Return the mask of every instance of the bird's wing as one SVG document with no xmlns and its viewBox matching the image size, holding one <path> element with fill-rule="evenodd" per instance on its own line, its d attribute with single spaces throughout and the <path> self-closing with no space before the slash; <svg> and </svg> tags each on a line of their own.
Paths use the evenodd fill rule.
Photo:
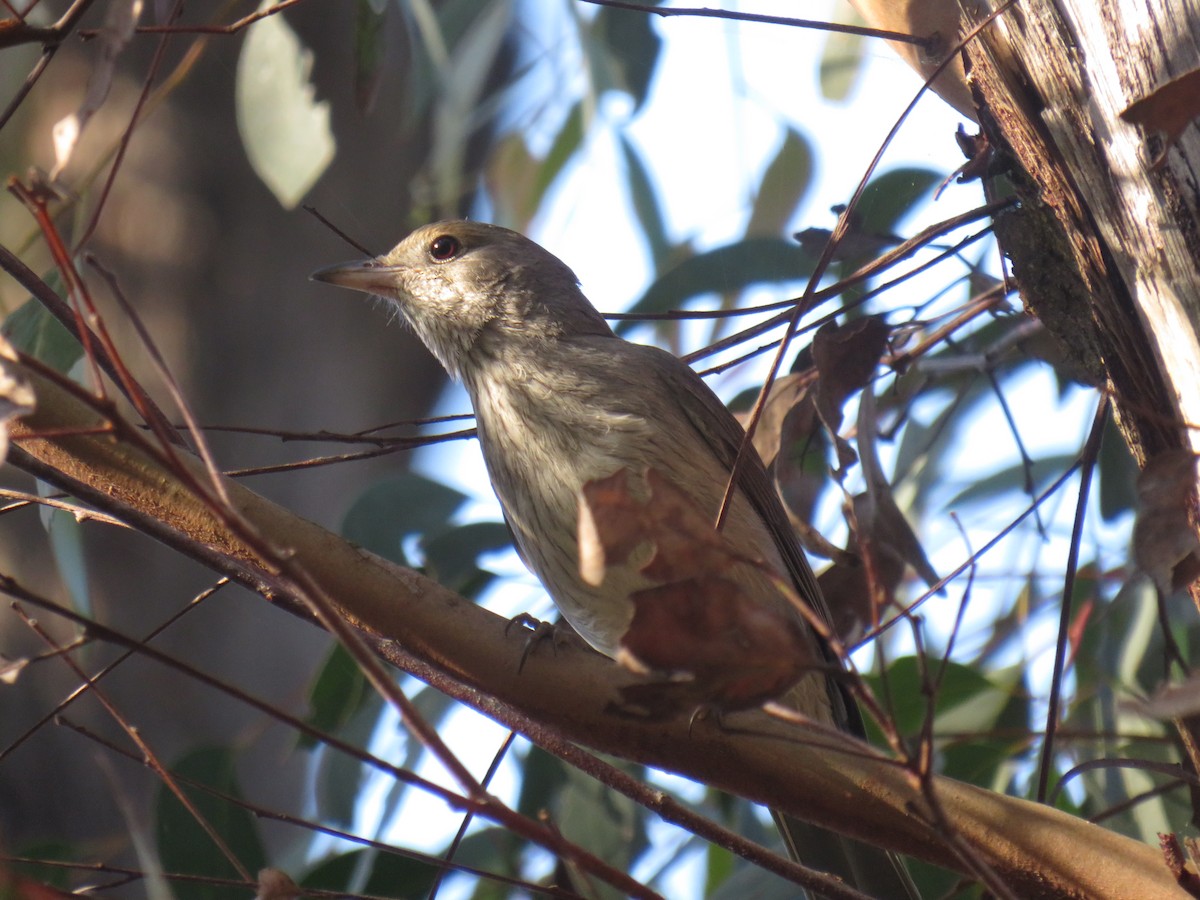
<svg viewBox="0 0 1200 900">
<path fill-rule="evenodd" d="M 733 415 L 690 367 L 668 352 L 652 347 L 641 347 L 654 365 L 663 389 L 678 400 L 687 420 L 725 467 L 731 469 L 746 432 Z M 795 588 L 826 623 L 833 622 L 826 602 L 775 489 L 756 450 L 750 445 L 739 471 L 738 486 L 765 523 L 784 561 Z M 842 728 L 860 737 L 866 734 L 860 711 L 843 684 L 830 679 L 829 692 Z M 826 642 L 817 637 L 822 653 L 831 663 L 840 664 Z"/>
<path fill-rule="evenodd" d="M 676 357 L 660 349 L 647 347 L 651 351 L 664 388 L 676 397 L 690 424 L 711 449 L 715 456 L 727 469 L 731 469 L 746 433 L 732 414 L 692 369 Z M 817 582 L 774 487 L 757 452 L 749 446 L 739 472 L 738 487 L 750 502 L 768 528 L 784 561 L 794 585 L 800 594 L 827 623 L 833 622 Z"/>
</svg>

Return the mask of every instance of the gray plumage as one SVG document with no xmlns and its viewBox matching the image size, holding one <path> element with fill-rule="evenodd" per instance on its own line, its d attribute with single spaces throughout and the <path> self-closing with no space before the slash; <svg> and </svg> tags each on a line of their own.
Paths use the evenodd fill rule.
<svg viewBox="0 0 1200 900">
<path fill-rule="evenodd" d="M 378 259 L 321 270 L 313 278 L 381 296 L 393 302 L 409 325 L 453 377 L 460 378 L 472 398 L 485 465 L 523 557 L 574 629 L 598 651 L 613 656 L 633 613 L 629 594 L 648 583 L 629 567 L 608 570 L 599 588 L 586 584 L 580 575 L 576 536 L 581 485 L 627 467 L 636 474 L 651 466 L 688 494 L 701 510 L 715 520 L 744 431 L 733 416 L 689 366 L 660 349 L 630 343 L 616 336 L 584 296 L 572 271 L 553 255 L 520 234 L 492 225 L 452 220 L 420 228 Z M 750 450 L 722 533 L 744 554 L 759 558 L 791 580 L 797 592 L 828 621 L 821 593 L 760 459 Z M 786 702 L 815 719 L 861 735 L 858 711 L 836 682 L 819 673 L 810 673 L 787 693 Z M 745 595 L 791 612 L 786 600 L 760 571 L 743 565 L 735 577 Z M 882 852 L 856 844 L 881 880 L 876 897 L 902 897 L 894 867 Z M 857 881 L 862 866 L 846 859 L 811 859 L 812 864 Z M 815 658 L 831 658 L 814 633 L 804 628 Z M 839 838 L 823 842 L 822 852 L 852 856 Z M 810 841 L 812 828 L 789 821 Z"/>
</svg>

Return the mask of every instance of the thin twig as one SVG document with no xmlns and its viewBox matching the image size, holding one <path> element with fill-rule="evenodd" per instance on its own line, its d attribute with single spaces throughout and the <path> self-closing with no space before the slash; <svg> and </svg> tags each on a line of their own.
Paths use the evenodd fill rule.
<svg viewBox="0 0 1200 900">
<path fill-rule="evenodd" d="M 710 18 L 768 24 L 856 35 L 928 47 L 931 39 L 906 33 L 838 23 L 719 9 L 651 6 L 622 0 L 583 0 L 596 5 L 616 9 L 645 13 L 665 18 L 681 16 L 686 17 Z"/>
<path fill-rule="evenodd" d="M 1054 739 L 1060 716 L 1062 682 L 1065 672 L 1074 590 L 1085 515 L 1092 477 L 1096 465 L 1102 436 L 1109 411 L 1109 399 L 1102 395 L 1096 410 L 1091 429 L 1080 458 L 1081 475 L 1065 573 L 1049 700 L 1047 709 L 1045 735 L 1040 755 L 1036 798 L 1041 802 L 1046 801 L 1051 770 L 1053 765 Z"/>
</svg>

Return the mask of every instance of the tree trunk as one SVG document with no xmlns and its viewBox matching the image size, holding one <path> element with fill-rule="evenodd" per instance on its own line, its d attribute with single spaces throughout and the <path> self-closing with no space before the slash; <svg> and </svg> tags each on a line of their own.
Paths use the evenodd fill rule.
<svg viewBox="0 0 1200 900">
<path fill-rule="evenodd" d="M 1108 0 L 1035 0 L 1014 5 L 999 15 L 966 49 L 968 76 L 980 105 L 983 129 L 995 148 L 1011 157 L 1023 206 L 996 224 L 1026 304 L 1060 340 L 1072 357 L 1112 395 L 1120 424 L 1140 464 L 1171 448 L 1200 449 L 1200 434 L 1186 424 L 1200 422 L 1200 233 L 1197 226 L 1197 172 L 1200 168 L 1200 134 L 1191 125 L 1171 148 L 1153 124 L 1141 128 L 1122 119 L 1124 110 L 1200 64 L 1200 9 L 1190 0 L 1135 3 Z M 1165 151 L 1165 162 L 1156 169 L 1154 160 Z"/>
</svg>

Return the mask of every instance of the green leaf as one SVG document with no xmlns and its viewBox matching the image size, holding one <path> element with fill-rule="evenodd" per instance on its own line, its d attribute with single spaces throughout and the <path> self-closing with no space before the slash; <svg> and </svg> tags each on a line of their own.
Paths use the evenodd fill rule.
<svg viewBox="0 0 1200 900">
<path fill-rule="evenodd" d="M 349 828 L 355 803 L 365 779 L 377 773 L 373 765 L 358 762 L 338 752 L 329 766 L 328 777 L 322 784 L 329 808 L 337 807 L 342 822 Z M 424 722 L 435 729 L 456 706 L 455 702 L 435 688 L 422 687 L 409 699 Z M 349 743 L 365 747 L 377 726 L 382 706 L 381 702 L 365 707 L 365 715 L 356 718 L 343 736 Z M 396 779 L 379 804 L 379 820 L 384 823 L 392 822 L 411 786 L 406 782 Z M 404 735 L 401 743 L 404 749 L 403 757 L 398 759 L 399 748 L 388 754 L 390 762 L 402 769 L 415 772 L 426 750 L 421 742 Z"/>
<path fill-rule="evenodd" d="M 39 517 L 47 534 L 58 574 L 68 589 L 74 609 L 86 615 L 91 615 L 89 571 L 84 543 L 83 526 L 72 514 L 42 505 L 39 509 Z M 51 496 L 57 489 L 38 479 L 37 486 L 39 496 Z"/>
<path fill-rule="evenodd" d="M 452 516 L 466 499 L 465 495 L 447 486 L 412 472 L 406 472 L 372 486 L 358 498 L 347 513 L 340 530 L 344 537 L 375 553 L 400 564 L 407 565 L 402 546 L 404 539 L 412 535 L 424 535 L 445 530 Z"/>
<path fill-rule="evenodd" d="M 747 235 L 776 236 L 784 231 L 797 211 L 811 184 L 813 159 L 811 146 L 804 136 L 793 129 L 787 129 L 781 146 L 765 172 L 757 193 L 747 229 Z"/>
<path fill-rule="evenodd" d="M 164 871 L 200 875 L 216 878 L 238 878 L 237 872 L 189 812 L 166 787 L 159 785 L 155 810 L 157 844 Z M 184 792 L 208 823 L 251 874 L 256 873 L 267 864 L 255 817 L 243 807 L 197 788 L 183 787 Z M 174 774 L 200 782 L 228 796 L 240 799 L 242 794 L 236 778 L 234 754 L 228 748 L 206 747 L 188 753 L 170 769 Z M 246 894 L 244 889 L 217 892 L 211 885 L 176 881 L 172 886 L 178 900 L 210 900 L 215 897 L 232 897 Z"/>
<path fill-rule="evenodd" d="M 909 735 L 918 733 L 927 715 L 929 698 L 922 680 L 922 670 L 916 658 L 911 656 L 894 660 L 888 667 L 885 678 L 877 675 L 867 676 L 872 688 L 888 706 L 901 734 Z M 968 702 L 992 689 L 992 685 L 985 676 L 965 666 L 951 662 L 947 666 L 935 704 L 935 715 L 939 724 L 941 716 L 957 706 Z M 938 661 L 930 659 L 931 672 Z"/>
<path fill-rule="evenodd" d="M 629 93 L 633 99 L 635 113 L 646 99 L 659 57 L 662 43 L 651 22 L 652 16 L 609 8 L 601 8 L 593 18 L 590 31 L 593 41 L 589 57 L 600 88 L 619 88 Z"/>
<path fill-rule="evenodd" d="M 334 643 L 309 691 L 309 703 L 310 713 L 305 722 L 315 729 L 328 733 L 335 734 L 344 727 L 374 694 L 357 664 L 341 643 Z M 302 733 L 298 740 L 299 746 L 306 749 L 316 746 L 318 739 Z"/>
<path fill-rule="evenodd" d="M 18 349 L 36 358 L 61 373 L 67 373 L 83 355 L 82 346 L 60 322 L 53 316 L 35 298 L 30 298 L 4 320 L 0 332 Z"/>
<path fill-rule="evenodd" d="M 643 233 L 647 240 L 656 269 L 661 266 L 671 253 L 672 248 L 668 239 L 665 218 L 654 183 L 637 149 L 623 134 L 619 139 L 625 166 L 627 182 L 632 204 Z"/>
<path fill-rule="evenodd" d="M 547 191 L 579 149 L 584 138 L 584 108 L 582 102 L 576 102 L 560 128 L 541 166 L 535 188 L 535 196 L 539 204 Z"/>
<path fill-rule="evenodd" d="M 49 840 L 17 847 L 14 856 L 31 862 L 19 862 L 5 863 L 15 873 L 65 892 L 71 890 L 72 869 L 68 866 L 54 866 L 52 862 L 75 863 L 82 862 L 88 855 L 83 848 L 62 840 Z M 0 887 L 0 897 L 4 900 L 37 900 L 36 895 L 25 898 L 19 893 L 10 898 Z M 45 861 L 45 865 L 40 864 L 36 861 Z"/>
<path fill-rule="evenodd" d="M 1133 510 L 1136 502 L 1136 487 L 1138 469 L 1124 439 L 1110 415 L 1105 425 L 1097 462 L 1099 509 L 1103 518 L 1110 522 L 1120 516 Z"/>
<path fill-rule="evenodd" d="M 367 112 L 372 108 L 382 79 L 381 70 L 386 56 L 385 5 L 379 0 L 358 0 L 356 13 L 354 43 L 355 79 L 355 94 L 356 106 L 360 112 Z"/>
<path fill-rule="evenodd" d="M 462 596 L 475 597 L 496 577 L 476 564 L 480 554 L 498 551 L 511 546 L 511 536 L 507 526 L 499 522 L 478 522 L 456 527 L 428 539 L 423 544 L 426 574 Z"/>
<path fill-rule="evenodd" d="M 737 866 L 732 875 L 725 879 L 716 890 L 706 895 L 709 900 L 743 900 L 743 898 L 755 898 L 755 900 L 793 900 L 798 896 L 796 884 L 755 865 L 743 864 Z"/>
<path fill-rule="evenodd" d="M 641 809 L 634 801 L 610 789 L 588 775 L 572 767 L 567 767 L 567 782 L 559 794 L 555 822 L 564 837 L 625 872 L 645 845 L 644 823 Z M 599 898 L 615 898 L 621 896 L 606 886 L 597 885 Z"/>
<path fill-rule="evenodd" d="M 658 278 L 631 308 L 631 313 L 655 313 L 681 308 L 691 299 L 704 294 L 737 292 L 755 284 L 788 282 L 806 278 L 811 271 L 814 260 L 809 253 L 792 242 L 777 238 L 751 238 L 691 257 Z M 627 321 L 618 324 L 618 333 L 625 333 L 638 323 Z"/>
<path fill-rule="evenodd" d="M 819 83 L 822 96 L 831 102 L 842 102 L 847 99 L 861 80 L 865 70 L 865 40 L 859 35 L 832 31 L 827 37 L 822 52 L 819 69 Z"/>
<path fill-rule="evenodd" d="M 930 169 L 913 167 L 903 167 L 888 171 L 874 178 L 867 186 L 856 209 L 856 219 L 859 231 L 871 235 L 893 235 L 901 219 L 912 211 L 923 197 L 931 192 L 944 178 L 943 174 Z"/>
<path fill-rule="evenodd" d="M 371 766 L 343 753 L 325 749 L 319 757 L 315 794 L 318 813 L 321 821 L 340 827 L 349 828 L 353 823 L 359 794 L 366 775 L 375 771 Z M 376 728 L 383 706 L 383 701 L 373 689 L 365 693 L 361 703 L 347 721 L 340 726 L 336 735 L 348 743 L 359 747 L 367 746 Z"/>
<path fill-rule="evenodd" d="M 285 209 L 294 208 L 326 169 L 335 155 L 336 145 L 330 127 L 330 110 L 328 102 L 316 102 L 311 81 L 312 56 L 280 14 L 256 21 L 248 30 L 238 62 L 235 90 L 235 100 L 238 129 L 249 160 L 255 172 Z M 274 0 L 263 0 L 257 9 L 262 10 L 275 6 Z"/>
<path fill-rule="evenodd" d="M 522 767 L 523 778 L 516 808 L 521 814 L 535 819 L 554 805 L 554 799 L 566 784 L 568 767 L 563 761 L 534 745 L 530 745 L 524 756 Z"/>
<path fill-rule="evenodd" d="M 547 192 L 580 148 L 584 133 L 584 111 L 582 102 L 576 102 L 564 119 L 545 157 L 536 160 L 522 134 L 512 133 L 503 138 L 491 154 L 486 169 L 487 187 L 497 211 L 496 221 L 523 232 L 540 207 Z"/>
<path fill-rule="evenodd" d="M 501 826 L 488 826 L 468 834 L 460 844 L 454 858 L 455 862 L 480 870 L 518 877 L 522 874 L 522 857 L 533 849 L 530 842 Z M 478 879 L 470 895 L 473 900 L 510 900 L 515 894 L 510 887 L 488 879 Z"/>
<path fill-rule="evenodd" d="M 379 896 L 421 897 L 428 894 L 438 870 L 436 865 L 393 853 L 381 851 L 356 850 L 327 858 L 312 868 L 299 883 L 302 887 L 310 891 L 351 892 L 357 888 L 353 883 L 357 877 L 360 865 L 367 864 L 370 868 L 365 885 L 356 892 Z M 403 893 L 396 893 L 402 887 Z"/>
<path fill-rule="evenodd" d="M 456 209 L 465 191 L 464 172 L 469 142 L 490 114 L 485 112 L 483 102 L 492 88 L 490 80 L 510 26 L 513 13 L 511 0 L 494 0 L 477 6 L 478 12 L 460 38 L 454 43 L 448 63 L 439 69 L 439 90 L 433 110 L 432 142 L 428 158 L 433 183 L 436 208 L 444 215 Z"/>
<path fill-rule="evenodd" d="M 1030 469 L 1018 463 L 977 480 L 949 500 L 945 505 L 948 510 L 983 501 L 993 501 L 999 497 L 1012 492 L 1026 493 L 1026 475 L 1031 477 L 1035 491 L 1061 475 L 1075 463 L 1077 458 L 1075 454 L 1062 454 L 1032 461 Z"/>
</svg>

